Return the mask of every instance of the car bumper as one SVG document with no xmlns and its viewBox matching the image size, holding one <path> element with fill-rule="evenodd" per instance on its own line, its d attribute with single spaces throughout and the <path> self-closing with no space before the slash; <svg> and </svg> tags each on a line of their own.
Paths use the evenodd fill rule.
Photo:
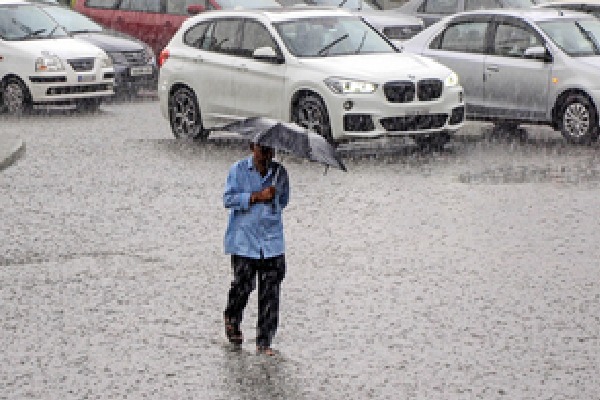
<svg viewBox="0 0 600 400">
<path fill-rule="evenodd" d="M 75 73 L 55 73 L 37 74 L 29 76 L 28 81 L 28 87 L 34 104 L 71 102 L 80 99 L 112 96 L 114 93 L 114 73 L 112 68 L 99 71 L 95 71 Z"/>
<path fill-rule="evenodd" d="M 128 66 L 114 65 L 115 75 L 114 89 L 116 94 L 133 91 L 137 91 L 139 89 L 148 89 L 155 90 L 157 89 L 158 73 L 156 66 L 149 64 L 147 65 L 130 67 Z"/>
<path fill-rule="evenodd" d="M 374 138 L 388 136 L 426 136 L 440 132 L 453 132 L 461 128 L 464 124 L 464 96 L 462 86 L 445 88 L 441 97 L 431 101 L 415 101 L 403 103 L 394 103 L 388 102 L 380 91 L 370 95 L 336 95 L 331 93 L 326 100 L 330 117 L 333 138 L 337 141 L 343 141 L 355 139 Z"/>
</svg>

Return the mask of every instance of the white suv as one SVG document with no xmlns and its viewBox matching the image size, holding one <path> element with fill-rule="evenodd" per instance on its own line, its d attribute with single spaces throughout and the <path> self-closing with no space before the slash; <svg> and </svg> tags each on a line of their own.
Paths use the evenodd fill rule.
<svg viewBox="0 0 600 400">
<path fill-rule="evenodd" d="M 421 56 L 399 53 L 384 36 L 345 9 L 297 9 L 220 11 L 203 13 L 185 21 L 160 56 L 159 94 L 162 114 L 169 120 L 175 137 L 205 138 L 211 129 L 246 117 L 261 116 L 295 122 L 317 132 L 332 142 L 397 135 L 410 136 L 421 142 L 446 142 L 463 123 L 464 111 L 463 92 L 453 71 L 430 59 Z"/>
<path fill-rule="evenodd" d="M 97 109 L 103 97 L 113 95 L 114 72 L 111 59 L 100 49 L 93 45 L 72 38 L 50 17 L 36 5 L 18 1 L 8 1 L 2 0 L 0 6 L 0 103 L 9 113 L 19 114 L 36 104 L 56 104 L 75 103 L 79 109 Z"/>
</svg>

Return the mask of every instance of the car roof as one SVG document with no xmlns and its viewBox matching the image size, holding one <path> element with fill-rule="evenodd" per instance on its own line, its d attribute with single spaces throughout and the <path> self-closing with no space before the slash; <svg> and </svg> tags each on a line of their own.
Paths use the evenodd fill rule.
<svg viewBox="0 0 600 400">
<path fill-rule="evenodd" d="M 502 9 L 480 10 L 462 12 L 454 15 L 454 16 L 483 15 L 506 16 L 521 17 L 524 19 L 532 21 L 542 21 L 558 19 L 562 19 L 585 18 L 592 19 L 596 18 L 583 12 L 568 10 L 560 10 L 549 8 L 530 8 L 528 9 Z"/>
<path fill-rule="evenodd" d="M 283 21 L 300 18 L 323 17 L 348 16 L 355 16 L 350 10 L 333 7 L 309 6 L 303 6 L 301 7 L 286 7 L 278 8 L 248 9 L 219 10 L 204 12 L 197 15 L 200 19 L 205 16 L 213 16 L 217 15 L 226 16 L 238 16 L 236 17 L 247 16 L 263 17 L 273 22 Z"/>
</svg>

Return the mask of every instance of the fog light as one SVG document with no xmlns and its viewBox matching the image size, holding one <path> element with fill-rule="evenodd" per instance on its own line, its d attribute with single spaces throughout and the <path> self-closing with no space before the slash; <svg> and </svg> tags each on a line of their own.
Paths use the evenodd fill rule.
<svg viewBox="0 0 600 400">
<path fill-rule="evenodd" d="M 354 104 L 353 105 L 353 101 L 349 100 L 348 100 L 344 102 L 343 105 L 344 110 L 348 111 L 352 109 Z"/>
</svg>

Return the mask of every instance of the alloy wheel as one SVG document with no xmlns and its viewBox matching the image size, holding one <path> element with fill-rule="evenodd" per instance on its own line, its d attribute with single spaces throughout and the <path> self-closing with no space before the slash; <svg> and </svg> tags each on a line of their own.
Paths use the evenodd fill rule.
<svg viewBox="0 0 600 400">
<path fill-rule="evenodd" d="M 316 96 L 309 95 L 303 97 L 299 100 L 294 113 L 294 122 L 301 126 L 313 131 L 324 137 L 328 141 L 332 142 L 331 130 L 328 113 L 322 101 Z"/>
<path fill-rule="evenodd" d="M 195 139 L 202 136 L 203 131 L 199 108 L 194 95 L 188 88 L 180 88 L 171 96 L 169 109 L 172 130 L 176 137 L 181 138 Z"/>
<path fill-rule="evenodd" d="M 567 106 L 564 111 L 563 120 L 563 129 L 572 139 L 579 139 L 587 136 L 590 129 L 590 114 L 588 108 L 583 104 L 576 102 Z"/>
<path fill-rule="evenodd" d="M 24 89 L 20 83 L 15 81 L 11 81 L 5 85 L 3 92 L 3 99 L 4 105 L 8 112 L 12 114 L 21 114 L 25 109 L 26 95 Z"/>
</svg>

